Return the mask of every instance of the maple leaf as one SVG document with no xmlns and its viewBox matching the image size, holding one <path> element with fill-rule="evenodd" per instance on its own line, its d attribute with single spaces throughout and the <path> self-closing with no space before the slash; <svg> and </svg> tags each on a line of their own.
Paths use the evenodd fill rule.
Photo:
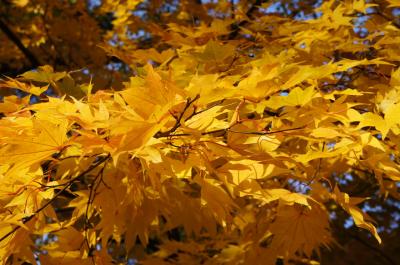
<svg viewBox="0 0 400 265">
<path fill-rule="evenodd" d="M 36 118 L 32 119 L 32 131 L 23 134 L 17 139 L 15 139 L 8 137 L 2 140 L 3 147 L 0 153 L 0 163 L 5 163 L 14 164 L 20 166 L 28 167 L 33 164 L 50 158 L 53 154 L 61 151 L 66 146 L 67 140 L 68 122 L 65 120 L 59 123 L 53 123 L 49 121 Z"/>
<path fill-rule="evenodd" d="M 0 87 L 12 88 L 21 90 L 28 93 L 38 96 L 40 95 L 48 89 L 48 86 L 38 87 L 35 86 L 31 84 L 28 84 L 20 82 L 17 80 L 11 78 L 7 78 L 9 79 L 3 83 L 2 83 Z"/>
<path fill-rule="evenodd" d="M 39 67 L 38 71 L 29 71 L 22 74 L 21 77 L 23 77 L 26 79 L 39 82 L 46 83 L 53 83 L 57 81 L 58 81 L 66 76 L 66 73 L 64 72 L 59 73 L 55 73 L 52 67 L 48 65 L 44 66 Z"/>
<path fill-rule="evenodd" d="M 399 254 L 391 248 L 397 244 L 396 208 L 400 197 L 398 186 L 400 178 L 400 79 L 399 24 L 396 17 L 398 2 L 394 0 L 298 1 L 156 1 L 121 0 L 117 1 L 34 1 L 12 0 L 1 6 L 0 32 L 0 71 L 7 76 L 0 81 L 0 264 L 100 264 L 123 263 L 158 264 L 349 264 L 396 263 Z M 355 226 L 348 226 L 348 215 L 353 219 Z"/>
<path fill-rule="evenodd" d="M 270 228 L 270 230 L 273 235 L 272 243 L 270 247 L 275 250 L 278 255 L 289 256 L 293 256 L 298 251 L 307 255 L 310 256 L 316 247 L 321 245 L 328 247 L 332 240 L 331 237 L 328 224 L 328 217 L 326 212 L 320 208 L 319 204 L 312 203 L 310 208 L 299 205 L 288 206 L 286 205 L 281 205 L 278 209 L 277 218 Z"/>
<path fill-rule="evenodd" d="M 345 210 L 352 216 L 355 223 L 358 227 L 366 229 L 370 231 L 379 243 L 382 241 L 376 230 L 375 226 L 370 222 L 369 223 L 368 219 L 371 219 L 357 207 L 356 204 L 358 204 L 364 200 L 363 198 L 352 198 L 346 193 L 340 192 L 339 187 L 335 186 L 333 197 L 339 204 L 344 210 Z"/>
</svg>

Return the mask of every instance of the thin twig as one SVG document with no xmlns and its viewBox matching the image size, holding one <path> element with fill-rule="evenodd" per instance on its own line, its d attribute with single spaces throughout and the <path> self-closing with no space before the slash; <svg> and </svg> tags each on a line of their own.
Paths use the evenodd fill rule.
<svg viewBox="0 0 400 265">
<path fill-rule="evenodd" d="M 197 110 L 195 108 L 192 114 L 186 118 L 185 117 L 185 121 L 187 121 L 193 117 L 194 116 L 204 112 L 211 109 L 212 108 L 217 106 L 221 104 L 226 100 L 224 99 L 220 100 L 219 101 L 214 103 L 210 105 L 206 108 L 199 111 L 195 111 Z"/>
<path fill-rule="evenodd" d="M 385 259 L 388 263 L 392 265 L 396 265 L 397 264 L 392 258 L 379 248 L 378 248 L 367 243 L 367 241 L 362 239 L 357 235 L 350 233 L 349 233 L 352 238 L 359 242 L 366 247 L 375 252 Z"/>
<path fill-rule="evenodd" d="M 181 122 L 183 117 L 186 112 L 194 102 L 200 98 L 200 95 L 196 95 L 194 99 L 187 99 L 186 104 L 184 108 L 180 114 L 176 119 L 175 115 L 174 117 L 176 120 L 176 121 L 173 127 L 167 131 L 163 132 L 161 132 L 161 131 L 155 134 L 154 138 L 168 137 L 174 132 L 181 126 Z"/>
<path fill-rule="evenodd" d="M 310 181 L 308 181 L 307 185 L 310 185 L 318 176 L 321 168 L 322 158 L 319 158 L 317 168 L 314 173 Z M 324 152 L 325 146 L 325 142 L 323 142 L 322 151 L 323 152 Z"/>
<path fill-rule="evenodd" d="M 382 12 L 380 11 L 375 12 L 377 13 L 370 13 L 369 15 L 375 14 L 380 16 L 386 20 L 392 23 L 396 28 L 400 29 L 400 24 L 398 23 Z"/>
<path fill-rule="evenodd" d="M 0 20 L 0 28 L 3 32 L 18 48 L 26 57 L 30 62 L 33 68 L 37 67 L 37 66 L 41 65 L 40 61 L 39 60 L 30 50 L 25 47 L 21 41 L 17 36 L 8 26 L 1 18 Z"/>
<path fill-rule="evenodd" d="M 244 134 L 261 135 L 267 135 L 279 133 L 283 132 L 292 131 L 303 129 L 306 127 L 304 126 L 300 126 L 302 127 L 298 127 L 292 128 L 279 130 L 273 131 L 239 131 L 234 131 L 230 129 L 229 128 L 229 132 Z"/>
<path fill-rule="evenodd" d="M 301 126 L 303 127 L 300 127 L 285 129 L 273 131 L 235 131 L 229 128 L 224 129 L 220 129 L 204 132 L 201 133 L 201 135 L 207 135 L 211 134 L 224 132 L 224 134 L 227 132 L 229 132 L 241 134 L 262 135 L 268 135 L 273 134 L 290 131 L 300 130 L 305 128 L 305 126 Z M 189 136 L 193 134 L 187 133 L 180 133 L 178 134 L 174 134 L 162 136 L 161 136 L 157 138 L 164 137 L 172 137 Z"/>
</svg>

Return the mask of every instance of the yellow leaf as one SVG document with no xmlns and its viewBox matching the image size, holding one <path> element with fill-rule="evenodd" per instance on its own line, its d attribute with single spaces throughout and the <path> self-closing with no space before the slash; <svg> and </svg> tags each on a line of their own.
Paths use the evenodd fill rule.
<svg viewBox="0 0 400 265">
<path fill-rule="evenodd" d="M 386 136 L 390 128 L 390 127 L 382 117 L 374 113 L 369 112 L 364 114 L 363 114 L 361 118 L 361 121 L 357 128 L 360 129 L 367 126 L 373 126 L 379 131 L 382 133 L 382 138 L 384 139 Z"/>
<path fill-rule="evenodd" d="M 31 94 L 38 96 L 40 95 L 48 89 L 48 85 L 46 86 L 41 87 L 33 86 L 35 85 L 19 82 L 18 80 L 10 78 L 7 78 L 7 80 L 1 83 L 0 86 L 1 87 L 11 88 L 18 89 Z"/>
<path fill-rule="evenodd" d="M 185 126 L 189 128 L 194 129 L 201 131 L 208 130 L 213 130 L 227 128 L 228 122 L 221 119 L 218 119 L 217 116 L 227 112 L 227 110 L 224 110 L 222 106 L 215 106 L 200 113 L 194 116 L 185 122 Z"/>
<path fill-rule="evenodd" d="M 290 205 L 298 204 L 307 207 L 311 207 L 309 202 L 308 199 L 312 200 L 312 198 L 311 198 L 306 195 L 291 192 L 288 190 L 284 189 L 280 189 L 276 188 L 278 189 L 266 189 L 259 192 L 253 193 L 255 197 L 261 200 L 265 203 L 269 203 L 278 200 L 285 204 Z"/>
<path fill-rule="evenodd" d="M 328 128 L 324 128 L 320 127 L 321 128 L 317 128 L 312 131 L 311 136 L 318 138 L 323 138 L 332 139 L 340 136 L 343 135 L 339 133 L 334 129 Z"/>
<path fill-rule="evenodd" d="M 270 246 L 269 247 L 274 250 L 277 255 L 281 255 L 289 258 L 294 256 L 296 252 L 303 253 L 309 257 L 310 257 L 314 249 L 322 246 L 329 247 L 329 244 L 332 240 L 330 235 L 329 226 L 328 215 L 326 211 L 320 208 L 319 204 L 313 203 L 310 208 L 305 207 L 297 204 L 292 206 L 286 205 L 281 205 L 278 207 L 278 211 L 276 219 L 269 229 L 274 235 Z"/>
<path fill-rule="evenodd" d="M 222 45 L 215 41 L 209 41 L 205 47 L 204 51 L 203 53 L 199 55 L 199 58 L 207 62 L 213 62 L 218 63 L 216 62 L 222 61 L 227 58 L 233 56 L 235 50 L 235 46 L 229 44 L 225 45 Z"/>
<path fill-rule="evenodd" d="M 0 151 L 0 163 L 18 164 L 20 166 L 28 167 L 33 164 L 50 158 L 52 154 L 59 152 L 64 147 L 67 140 L 68 121 L 64 120 L 59 123 L 53 123 L 47 120 L 35 118 L 32 120 L 33 132 L 32 130 L 33 135 L 21 135 L 15 139 L 9 138 L 1 141 L 6 144 Z"/>
<path fill-rule="evenodd" d="M 389 7 L 400 7 L 400 0 L 385 0 L 390 3 Z"/>
<path fill-rule="evenodd" d="M 384 119 L 386 123 L 387 128 L 389 129 L 396 125 L 400 124 L 400 104 L 398 103 L 390 106 L 386 109 Z M 385 137 L 385 136 L 383 133 L 382 136 L 383 140 Z"/>
<path fill-rule="evenodd" d="M 304 90 L 299 87 L 294 87 L 296 88 L 292 89 L 288 95 L 277 96 L 271 97 L 271 99 L 267 101 L 266 106 L 267 106 L 272 109 L 277 109 L 284 106 L 303 106 L 310 102 L 317 94 L 317 93 L 314 88 L 315 87 L 309 86 L 311 87 L 308 87 Z"/>
<path fill-rule="evenodd" d="M 19 7 L 23 7 L 27 5 L 29 2 L 29 0 L 12 0 L 13 4 L 14 4 Z"/>
<path fill-rule="evenodd" d="M 29 71 L 22 74 L 21 77 L 23 77 L 29 80 L 45 83 L 52 83 L 58 81 L 66 76 L 67 74 L 66 72 L 62 72 L 56 73 L 51 66 L 47 65 L 39 67 L 37 71 Z"/>
<path fill-rule="evenodd" d="M 360 203 L 363 199 L 357 198 L 350 198 L 348 194 L 340 191 L 337 185 L 334 189 L 333 199 L 346 211 L 353 217 L 354 222 L 356 226 L 369 230 L 373 235 L 379 243 L 381 243 L 381 239 L 377 232 L 376 228 L 375 227 L 372 223 L 368 221 L 368 217 L 364 212 L 363 214 L 362 210 L 357 207 L 356 204 Z"/>
<path fill-rule="evenodd" d="M 258 138 L 258 143 L 261 150 L 261 151 L 266 152 L 271 152 L 276 150 L 280 145 L 281 141 L 275 136 L 273 136 L 263 135 Z"/>
</svg>

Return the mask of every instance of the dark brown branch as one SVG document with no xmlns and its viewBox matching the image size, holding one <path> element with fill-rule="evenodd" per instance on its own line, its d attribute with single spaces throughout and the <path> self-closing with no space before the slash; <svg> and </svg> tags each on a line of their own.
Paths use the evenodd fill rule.
<svg viewBox="0 0 400 265">
<path fill-rule="evenodd" d="M 232 31 L 231 32 L 228 36 L 228 39 L 234 39 L 238 34 L 240 30 L 240 26 L 241 27 L 248 23 L 248 21 L 247 20 L 243 20 L 238 23 L 233 23 L 231 26 Z M 267 2 L 264 0 L 256 0 L 251 6 L 246 13 L 247 18 L 251 18 L 253 14 L 263 2 Z"/>
<path fill-rule="evenodd" d="M 89 213 L 89 209 L 90 207 L 93 203 L 96 196 L 97 189 L 98 189 L 100 183 L 101 183 L 100 179 L 98 182 L 99 177 L 101 180 L 103 177 L 104 171 L 107 164 L 105 160 L 105 162 L 100 171 L 91 183 L 89 187 L 90 187 L 90 189 L 87 203 L 86 207 L 85 216 L 85 221 L 84 228 L 86 231 L 89 226 L 89 220 L 90 218 Z"/>
<path fill-rule="evenodd" d="M 379 248 L 378 248 L 367 243 L 366 240 L 361 239 L 358 235 L 352 234 L 350 232 L 350 236 L 357 241 L 366 247 L 375 252 L 386 260 L 389 264 L 394 265 L 398 264 L 392 259 L 392 258 Z"/>
<path fill-rule="evenodd" d="M 161 132 L 156 133 L 154 137 L 156 138 L 167 137 L 171 135 L 174 132 L 181 126 L 181 122 L 183 117 L 185 113 L 189 108 L 196 100 L 200 98 L 200 96 L 199 95 L 195 95 L 197 96 L 193 99 L 188 98 L 184 108 L 178 117 L 173 116 L 176 120 L 175 124 L 174 125 L 170 130 L 163 132 L 159 131 Z"/>
<path fill-rule="evenodd" d="M 210 105 L 206 108 L 199 111 L 194 110 L 192 114 L 186 118 L 185 117 L 185 121 L 187 121 L 193 117 L 194 116 L 202 113 L 208 110 L 221 104 L 226 100 L 224 99 L 220 100 L 219 101 L 214 103 Z"/>
<path fill-rule="evenodd" d="M 400 29 L 400 24 L 395 21 L 393 21 L 395 20 L 391 18 L 382 12 L 379 11 L 375 13 L 371 13 L 368 15 L 375 14 L 381 16 L 381 17 L 390 22 L 397 28 Z"/>
<path fill-rule="evenodd" d="M 0 19 L 0 28 L 5 35 L 13 42 L 26 57 L 30 62 L 33 68 L 40 66 L 41 64 L 37 57 L 28 49 L 26 48 L 14 32 Z"/>
<path fill-rule="evenodd" d="M 300 127 L 285 129 L 273 131 L 259 131 L 261 132 L 255 131 L 234 131 L 230 129 L 229 130 L 230 132 L 244 134 L 261 135 L 267 135 L 274 134 L 282 132 L 293 131 L 303 129 L 306 127 L 304 126 Z"/>
<path fill-rule="evenodd" d="M 106 160 L 103 164 L 103 166 L 99 172 L 91 183 L 89 187 L 90 190 L 87 203 L 86 205 L 85 216 L 84 229 L 85 237 L 84 242 L 85 240 L 88 249 L 89 255 L 91 258 L 93 264 L 96 264 L 93 257 L 92 253 L 94 249 L 90 246 L 89 240 L 88 231 L 90 224 L 89 208 L 93 204 L 96 194 L 98 188 L 101 181 L 97 181 L 98 179 L 103 177 L 103 175 L 105 168 L 107 164 Z"/>
<path fill-rule="evenodd" d="M 307 183 L 307 185 L 310 185 L 318 176 L 320 172 L 321 168 L 322 158 L 319 158 L 317 167 L 311 179 Z M 324 152 L 325 146 L 325 142 L 323 142 L 322 150 L 320 151 Z"/>
<path fill-rule="evenodd" d="M 261 135 L 267 135 L 279 133 L 283 132 L 292 131 L 303 129 L 305 128 L 305 126 L 301 126 L 303 127 L 300 127 L 285 129 L 273 131 L 235 131 L 229 128 L 224 129 L 220 129 L 204 132 L 201 133 L 201 135 L 206 135 L 218 133 L 224 133 L 229 132 L 241 134 Z M 188 133 L 181 133 L 177 134 L 174 134 L 161 136 L 158 138 L 163 137 L 174 137 L 185 136 L 189 136 L 192 134 Z"/>
</svg>

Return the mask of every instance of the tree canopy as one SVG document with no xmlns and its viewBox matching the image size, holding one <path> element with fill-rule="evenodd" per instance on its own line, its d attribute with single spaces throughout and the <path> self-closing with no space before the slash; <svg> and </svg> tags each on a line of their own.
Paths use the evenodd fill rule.
<svg viewBox="0 0 400 265">
<path fill-rule="evenodd" d="M 0 245 L 0 264 L 141 264 L 145 265 L 190 264 L 336 264 L 394 265 L 400 262 L 399 226 L 400 216 L 400 0 L 277 0 L 273 1 L 247 0 L 218 1 L 184 0 L 88 0 L 3 0 L 0 4 Z"/>
</svg>

